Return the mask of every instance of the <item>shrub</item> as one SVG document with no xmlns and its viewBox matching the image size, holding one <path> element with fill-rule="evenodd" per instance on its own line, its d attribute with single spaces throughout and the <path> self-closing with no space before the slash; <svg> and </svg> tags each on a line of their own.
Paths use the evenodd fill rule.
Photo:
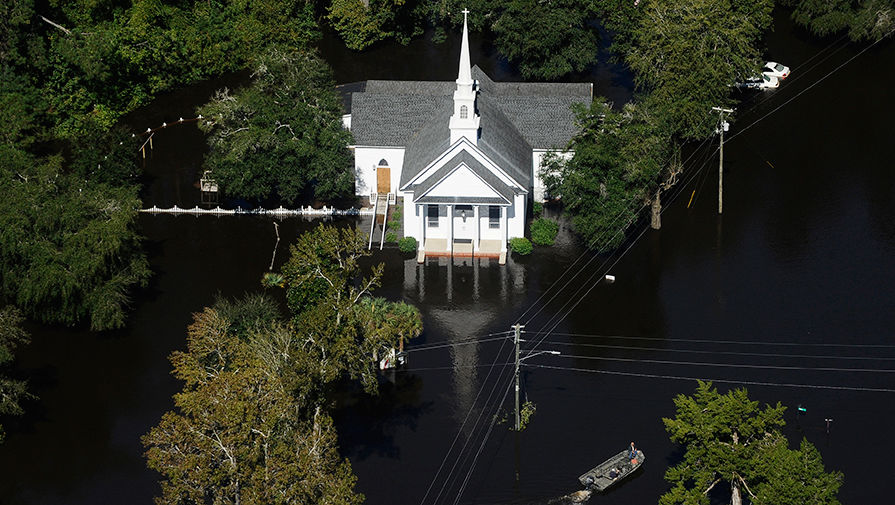
<svg viewBox="0 0 895 505">
<path fill-rule="evenodd" d="M 414 252 L 417 250 L 418 246 L 417 240 L 413 237 L 404 237 L 398 241 L 398 246 L 401 251 L 407 253 Z"/>
<path fill-rule="evenodd" d="M 523 255 L 527 255 L 531 253 L 533 249 L 531 242 L 527 239 L 523 237 L 516 237 L 510 239 L 510 247 L 513 252 L 517 254 Z"/>
<path fill-rule="evenodd" d="M 545 218 L 541 218 L 534 221 L 531 226 L 531 235 L 533 243 L 539 245 L 553 245 L 559 228 L 558 224 L 554 221 Z"/>
<path fill-rule="evenodd" d="M 402 207 L 400 205 L 396 205 L 392 213 L 392 219 L 398 223 L 401 219 L 403 215 Z"/>
<path fill-rule="evenodd" d="M 540 217 L 543 211 L 543 204 L 540 202 L 534 202 L 532 208 L 532 212 L 534 217 L 536 218 Z"/>
<path fill-rule="evenodd" d="M 398 237 L 397 233 L 393 232 L 387 232 L 385 238 L 386 242 L 390 243 L 394 243 L 398 241 Z"/>
<path fill-rule="evenodd" d="M 401 225 L 400 221 L 394 220 L 387 222 L 387 227 L 388 229 L 399 230 L 401 229 Z"/>
</svg>

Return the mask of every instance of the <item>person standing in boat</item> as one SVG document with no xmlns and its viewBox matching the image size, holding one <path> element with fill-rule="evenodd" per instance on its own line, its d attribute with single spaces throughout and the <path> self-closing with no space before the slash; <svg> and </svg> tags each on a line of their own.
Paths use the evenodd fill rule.
<svg viewBox="0 0 895 505">
<path fill-rule="evenodd" d="M 630 444 L 629 455 L 629 459 L 633 459 L 632 460 L 637 458 L 637 450 L 633 441 Z"/>
</svg>

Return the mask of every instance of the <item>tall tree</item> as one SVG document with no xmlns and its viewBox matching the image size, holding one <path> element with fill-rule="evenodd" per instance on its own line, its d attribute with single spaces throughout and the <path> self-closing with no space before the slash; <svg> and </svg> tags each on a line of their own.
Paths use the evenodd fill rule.
<svg viewBox="0 0 895 505">
<path fill-rule="evenodd" d="M 403 341 L 417 336 L 423 331 L 419 311 L 403 302 L 390 302 L 371 298 L 372 293 L 380 284 L 384 264 L 375 265 L 369 274 L 365 274 L 359 260 L 370 255 L 360 231 L 355 228 L 340 228 L 322 225 L 303 234 L 291 248 L 290 258 L 283 267 L 281 284 L 286 290 L 287 304 L 294 315 L 293 324 L 302 331 L 306 343 L 304 350 L 319 363 L 319 372 L 323 382 L 330 382 L 345 374 L 360 380 L 368 391 L 376 391 L 376 359 L 389 349 L 399 347 Z"/>
<path fill-rule="evenodd" d="M 758 403 L 750 400 L 745 389 L 732 390 L 722 395 L 710 383 L 700 382 L 693 396 L 678 395 L 675 399 L 676 418 L 663 420 L 672 440 L 682 445 L 684 450 L 683 461 L 667 470 L 665 477 L 673 486 L 659 501 L 660 505 L 709 505 L 711 492 L 718 484 L 725 483 L 730 486 L 730 501 L 732 505 L 741 505 L 745 493 L 751 502 L 771 505 L 799 503 L 818 505 L 839 505 L 836 496 L 842 477 L 839 473 L 826 473 L 816 450 L 805 439 L 798 450 L 790 450 L 780 429 L 784 424 L 782 417 L 785 407 L 780 405 L 760 407 Z"/>
<path fill-rule="evenodd" d="M 540 171 L 550 196 L 562 198 L 566 211 L 571 215 L 574 228 L 585 240 L 588 247 L 600 250 L 612 250 L 624 240 L 627 227 L 637 219 L 640 210 L 649 203 L 660 182 L 660 176 L 670 169 L 674 150 L 670 137 L 663 129 L 659 119 L 644 105 L 626 104 L 621 111 L 615 111 L 603 98 L 596 98 L 589 108 L 576 107 L 576 115 L 579 132 L 568 147 L 575 152 L 570 160 L 555 156 L 547 157 Z"/>
<path fill-rule="evenodd" d="M 592 7 L 594 3 L 571 0 L 551 0 L 546 2 L 534 0 L 510 0 L 505 3 L 492 27 L 495 35 L 495 44 L 503 55 L 518 66 L 525 79 L 542 79 L 552 80 L 574 72 L 582 72 L 589 65 L 596 61 L 599 50 L 599 40 L 596 29 L 592 23 L 595 12 Z"/>
<path fill-rule="evenodd" d="M 212 101 L 200 108 L 199 112 L 208 119 L 199 125 L 207 133 L 210 150 L 205 162 L 224 192 L 232 196 L 258 201 L 273 198 L 293 204 L 301 200 L 306 189 L 311 189 L 316 198 L 330 199 L 350 193 L 354 182 L 350 154 L 347 147 L 351 141 L 350 133 L 341 126 L 342 104 L 335 91 L 330 68 L 315 53 L 275 48 L 267 52 L 257 64 L 251 85 L 232 94 L 227 90 L 220 91 Z"/>
<path fill-rule="evenodd" d="M 759 41 L 771 22 L 772 0 L 644 0 L 639 6 L 644 10 L 638 24 L 632 28 L 631 41 L 624 58 L 634 72 L 637 84 L 649 93 L 651 108 L 662 117 L 677 138 L 701 138 L 710 134 L 715 125 L 710 107 L 727 105 L 731 85 L 757 72 L 760 65 Z"/>
<path fill-rule="evenodd" d="M 28 316 L 43 322 L 70 325 L 89 322 L 91 328 L 97 330 L 121 327 L 124 323 L 132 289 L 146 284 L 151 272 L 136 229 L 135 220 L 140 204 L 135 187 L 114 186 L 90 181 L 66 172 L 60 156 L 39 158 L 7 144 L 0 144 L 0 195 L 5 195 L 0 201 L 0 296 L 20 307 Z"/>
<path fill-rule="evenodd" d="M 273 311 L 268 300 L 251 298 L 206 310 L 195 315 L 189 330 L 186 351 L 172 353 L 174 375 L 185 382 L 183 391 L 175 396 L 176 411 L 166 413 L 159 424 L 143 438 L 149 466 L 163 474 L 162 495 L 156 502 L 168 504 L 199 503 L 242 504 L 331 503 L 359 504 L 364 498 L 353 490 L 356 480 L 347 461 L 339 458 L 333 422 L 324 410 L 313 379 L 316 367 L 301 350 L 301 339 L 269 316 Z"/>
<path fill-rule="evenodd" d="M 781 4 L 793 7 L 793 19 L 800 24 L 807 27 L 816 34 L 823 36 L 846 30 L 852 40 L 879 40 L 892 34 L 895 29 L 895 0 L 782 0 Z"/>
<path fill-rule="evenodd" d="M 18 346 L 28 342 L 28 336 L 21 327 L 21 316 L 18 310 L 12 306 L 0 307 L 0 415 L 20 415 L 22 411 L 19 400 L 29 395 L 26 391 L 26 384 L 22 381 L 9 378 L 5 369 L 12 360 L 14 351 Z M 4 430 L 0 424 L 0 442 L 4 441 Z"/>
</svg>

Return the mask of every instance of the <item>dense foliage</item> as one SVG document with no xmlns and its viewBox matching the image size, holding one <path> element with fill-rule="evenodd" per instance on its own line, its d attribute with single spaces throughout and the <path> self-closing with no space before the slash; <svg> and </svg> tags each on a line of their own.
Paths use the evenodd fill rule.
<svg viewBox="0 0 895 505">
<path fill-rule="evenodd" d="M 112 128 L 122 115 L 148 102 L 159 93 L 200 79 L 243 68 L 273 42 L 304 46 L 318 36 L 311 3 L 291 0 L 162 2 L 157 0 L 86 0 L 39 2 L 32 0 L 11 0 L 0 3 L 0 225 L 0 298 L 19 306 L 27 316 L 47 322 L 71 325 L 87 322 L 96 330 L 123 326 L 131 289 L 145 283 L 150 272 L 135 227 L 136 210 L 141 206 L 137 196 L 136 146 L 130 134 Z"/>
<path fill-rule="evenodd" d="M 472 6 L 458 0 L 440 0 L 436 2 L 409 2 L 392 0 L 370 1 L 368 6 L 361 0 L 331 0 L 328 18 L 349 48 L 361 50 L 381 40 L 395 40 L 406 44 L 412 37 L 420 35 L 426 26 L 436 26 L 439 38 L 446 37 L 445 33 L 455 33 L 463 20 L 462 10 L 468 6 L 471 10 L 469 16 L 470 30 L 483 31 L 494 37 L 495 44 L 500 53 L 519 66 L 520 72 L 528 79 L 554 79 L 573 72 L 580 72 L 596 61 L 599 45 L 598 31 L 594 23 L 593 3 L 573 0 L 554 0 L 547 2 L 532 0 L 488 0 Z"/>
<path fill-rule="evenodd" d="M 579 107 L 576 113 L 580 132 L 573 140 L 570 147 L 575 151 L 570 161 L 554 155 L 546 159 L 540 173 L 550 195 L 562 198 L 576 231 L 584 238 L 588 246 L 600 250 L 612 249 L 623 241 L 627 227 L 633 222 L 658 186 L 659 178 L 672 164 L 674 150 L 670 137 L 661 126 L 657 117 L 645 105 L 626 104 L 621 111 L 615 111 L 603 99 L 596 99 L 589 108 Z"/>
<path fill-rule="evenodd" d="M 717 121 L 710 108 L 729 105 L 730 86 L 758 72 L 761 61 L 760 41 L 771 22 L 772 0 L 653 0 L 647 2 L 637 24 L 632 27 L 629 35 L 631 43 L 623 57 L 633 71 L 638 85 L 650 94 L 646 100 L 654 113 L 658 113 L 674 135 L 680 138 L 702 138 L 711 134 Z"/>
<path fill-rule="evenodd" d="M 163 474 L 161 504 L 201 503 L 248 504 L 285 503 L 361 503 L 364 497 L 353 490 L 356 479 L 348 462 L 338 455 L 336 435 L 332 420 L 325 411 L 314 379 L 319 364 L 302 351 L 302 338 L 272 316 L 271 301 L 250 297 L 245 300 L 216 306 L 194 315 L 194 322 L 189 328 L 186 351 L 171 354 L 175 376 L 184 382 L 183 391 L 174 397 L 177 410 L 164 414 L 159 424 L 143 437 L 149 466 Z"/>
<path fill-rule="evenodd" d="M 521 255 L 528 255 L 533 251 L 533 247 L 531 242 L 527 238 L 523 237 L 514 237 L 509 240 L 509 246 L 513 253 Z"/>
<path fill-rule="evenodd" d="M 251 85 L 232 94 L 227 90 L 220 91 L 213 100 L 198 110 L 207 119 L 199 125 L 207 133 L 210 151 L 204 162 L 225 194 L 256 201 L 274 198 L 293 204 L 300 200 L 306 190 L 312 189 L 315 197 L 329 199 L 350 193 L 354 183 L 351 167 L 351 155 L 347 147 L 351 142 L 350 133 L 341 126 L 342 103 L 336 94 L 330 68 L 314 53 L 273 47 L 258 59 Z"/>
<path fill-rule="evenodd" d="M 418 248 L 418 244 L 417 240 L 413 237 L 402 237 L 398 242 L 398 246 L 400 251 L 405 253 L 409 253 L 416 252 Z"/>
<path fill-rule="evenodd" d="M 678 395 L 675 399 L 676 418 L 663 420 L 672 440 L 682 445 L 684 452 L 683 461 L 669 468 L 665 477 L 674 486 L 658 500 L 661 505 L 707 505 L 712 501 L 710 491 L 723 482 L 730 486 L 730 502 L 736 505 L 742 503 L 743 493 L 748 494 L 750 502 L 772 505 L 787 505 L 795 503 L 818 505 L 839 505 L 836 495 L 843 479 L 839 472 L 826 473 L 819 454 L 810 443 L 803 439 L 798 449 L 792 450 L 780 429 L 784 424 L 782 417 L 785 408 L 779 404 L 762 408 L 748 397 L 745 389 L 736 389 L 722 395 L 709 383 L 700 382 L 693 396 Z"/>
<path fill-rule="evenodd" d="M 369 254 L 358 231 L 321 226 L 300 236 L 281 275 L 265 276 L 268 286 L 285 288 L 292 317 L 283 322 L 272 303 L 260 295 L 233 302 L 221 301 L 194 316 L 194 323 L 189 327 L 187 351 L 171 354 L 175 375 L 184 382 L 184 391 L 174 396 L 176 410 L 165 414 L 160 423 L 143 438 L 149 466 L 163 474 L 161 503 L 361 503 L 363 497 L 353 490 L 356 480 L 347 461 L 338 457 L 336 433 L 328 413 L 330 386 L 347 376 L 360 381 L 367 392 L 377 392 L 376 359 L 422 332 L 420 312 L 411 305 L 370 296 L 381 278 L 381 264 L 365 276 L 357 260 Z"/>
<path fill-rule="evenodd" d="M 534 244 L 541 245 L 553 245 L 559 229 L 558 223 L 552 220 L 545 218 L 539 218 L 532 222 L 531 227 L 531 240 Z"/>
<path fill-rule="evenodd" d="M 892 34 L 895 29 L 895 1 L 891 0 L 782 0 L 781 4 L 793 7 L 793 19 L 800 24 L 807 27 L 813 32 L 821 36 L 846 31 L 852 40 L 879 40 Z"/>
<path fill-rule="evenodd" d="M 22 411 L 19 401 L 27 395 L 25 382 L 7 377 L 5 368 L 14 358 L 13 351 L 20 345 L 28 342 L 28 336 L 21 327 L 21 315 L 15 307 L 9 306 L 0 308 L 0 415 L 20 415 Z M 2 425 L 0 425 L 0 443 L 4 438 L 4 433 Z"/>
</svg>

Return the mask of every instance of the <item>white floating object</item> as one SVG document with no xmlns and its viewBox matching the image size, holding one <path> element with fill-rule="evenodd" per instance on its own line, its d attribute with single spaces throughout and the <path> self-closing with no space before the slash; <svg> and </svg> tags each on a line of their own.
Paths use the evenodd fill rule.
<svg viewBox="0 0 895 505">
<path fill-rule="evenodd" d="M 616 276 L 607 274 L 606 276 L 605 274 L 605 280 L 609 283 L 614 283 L 616 278 L 614 277 Z"/>
<path fill-rule="evenodd" d="M 162 124 L 162 127 L 166 127 L 167 125 L 164 121 Z"/>
</svg>

